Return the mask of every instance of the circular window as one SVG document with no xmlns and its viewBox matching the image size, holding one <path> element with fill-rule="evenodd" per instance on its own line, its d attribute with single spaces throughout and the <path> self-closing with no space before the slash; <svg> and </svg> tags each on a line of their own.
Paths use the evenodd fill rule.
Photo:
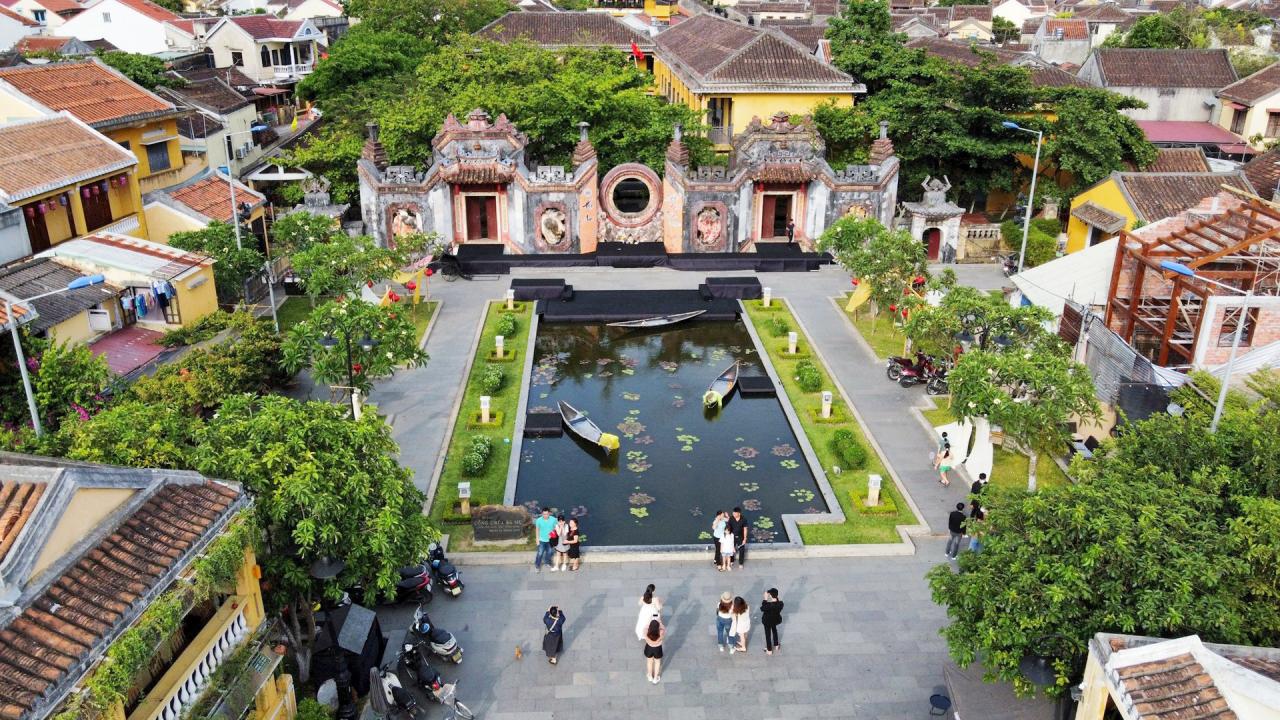
<svg viewBox="0 0 1280 720">
<path fill-rule="evenodd" d="M 612 200 L 615 207 L 622 213 L 633 214 L 642 212 L 648 207 L 650 200 L 650 192 L 647 184 L 639 178 L 630 177 L 621 180 L 615 187 L 612 194 Z"/>
</svg>

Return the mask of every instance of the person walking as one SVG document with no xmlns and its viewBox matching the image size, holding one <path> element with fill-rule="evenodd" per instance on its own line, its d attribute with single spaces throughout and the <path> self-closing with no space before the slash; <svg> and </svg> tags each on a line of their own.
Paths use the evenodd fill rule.
<svg viewBox="0 0 1280 720">
<path fill-rule="evenodd" d="M 734 507 L 726 527 L 732 535 L 737 555 L 737 567 L 740 569 L 744 567 L 746 558 L 749 526 L 743 515 L 740 507 Z"/>
<path fill-rule="evenodd" d="M 786 230 L 785 230 L 787 238 L 789 244 L 793 243 L 795 238 L 795 224 L 794 219 L 789 218 L 786 225 Z"/>
<path fill-rule="evenodd" d="M 663 651 L 662 644 L 665 638 L 665 627 L 656 617 L 649 624 L 644 635 L 644 655 L 646 659 L 647 677 L 651 683 L 656 684 L 660 681 L 661 662 L 663 657 Z"/>
<path fill-rule="evenodd" d="M 750 615 L 748 606 L 745 600 L 741 596 L 733 598 L 732 615 L 730 630 L 730 640 L 735 644 L 731 649 L 731 654 L 738 652 L 747 652 L 747 639 L 750 628 Z"/>
<path fill-rule="evenodd" d="M 971 485 L 970 494 L 975 496 L 980 495 L 985 488 L 988 482 L 987 473 L 980 473 L 977 480 L 974 481 Z"/>
<path fill-rule="evenodd" d="M 661 619 L 662 599 L 656 595 L 656 587 L 652 584 L 648 584 L 640 600 L 640 608 L 635 629 L 636 637 L 643 641 L 650 622 Z"/>
<path fill-rule="evenodd" d="M 956 504 L 955 510 L 951 511 L 948 518 L 948 526 L 950 537 L 946 545 L 945 554 L 948 559 L 955 559 L 960 551 L 960 546 L 965 534 L 965 525 L 966 517 L 964 511 L 965 506 L 962 502 Z"/>
<path fill-rule="evenodd" d="M 731 571 L 732 565 L 735 549 L 733 536 L 730 531 L 726 528 L 722 534 L 720 540 L 720 571 Z"/>
<path fill-rule="evenodd" d="M 721 539 L 724 534 L 727 521 L 727 513 L 722 510 L 716 512 L 712 525 L 712 551 L 713 565 L 723 570 L 722 565 Z"/>
<path fill-rule="evenodd" d="M 981 548 L 981 529 L 984 524 L 985 516 L 985 509 L 976 499 L 972 503 L 968 526 L 970 538 L 968 549 L 972 552 L 980 552 Z"/>
<path fill-rule="evenodd" d="M 568 567 L 568 555 L 569 545 L 567 541 L 569 527 L 563 514 L 557 516 L 557 522 L 554 535 L 555 540 L 554 545 L 554 549 L 556 553 L 555 558 L 559 570 L 563 572 L 567 571 Z M 556 570 L 557 568 L 553 566 L 552 570 Z"/>
<path fill-rule="evenodd" d="M 581 540 L 579 524 L 577 518 L 571 518 L 568 523 L 568 528 L 565 541 L 569 547 L 567 553 L 570 565 L 569 570 L 574 571 L 578 571 L 580 564 L 580 548 Z"/>
<path fill-rule="evenodd" d="M 764 629 L 767 655 L 772 655 L 775 650 L 780 650 L 780 643 L 777 628 L 782 622 L 782 612 L 784 604 L 780 599 L 776 588 L 771 588 L 765 591 L 763 601 L 760 607 L 761 615 L 761 623 Z"/>
<path fill-rule="evenodd" d="M 729 646 L 729 633 L 732 623 L 733 595 L 727 591 L 721 594 L 716 613 L 716 626 L 717 644 L 722 654 Z"/>
<path fill-rule="evenodd" d="M 553 665 L 558 664 L 558 655 L 563 651 L 563 630 L 566 619 L 565 615 L 558 607 L 553 605 L 547 611 L 544 615 L 543 620 L 546 630 L 542 643 L 544 651 L 548 658 L 548 662 Z"/>
<path fill-rule="evenodd" d="M 557 521 L 551 515 L 550 508 L 541 508 L 540 516 L 534 520 L 537 544 L 537 548 L 535 556 L 534 569 L 540 574 L 543 561 L 550 565 L 554 572 L 552 535 L 555 529 Z"/>
<path fill-rule="evenodd" d="M 950 481 L 948 474 L 952 468 L 952 456 L 950 444 L 946 444 L 938 455 L 935 465 L 939 472 L 940 477 L 939 482 L 945 487 L 950 485 Z"/>
</svg>

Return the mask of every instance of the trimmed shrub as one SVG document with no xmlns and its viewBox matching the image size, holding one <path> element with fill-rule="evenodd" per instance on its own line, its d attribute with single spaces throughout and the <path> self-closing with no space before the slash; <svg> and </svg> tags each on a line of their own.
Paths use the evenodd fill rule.
<svg viewBox="0 0 1280 720">
<path fill-rule="evenodd" d="M 1031 226 L 1033 230 L 1055 237 L 1062 232 L 1061 224 L 1057 218 L 1034 218 L 1031 222 Z"/>
<path fill-rule="evenodd" d="M 790 324 L 783 318 L 771 317 L 764 320 L 764 326 L 772 337 L 781 337 L 786 335 L 790 330 Z"/>
<path fill-rule="evenodd" d="M 505 380 L 505 372 L 501 367 L 495 366 L 487 366 L 483 371 L 479 379 L 480 388 L 487 394 L 491 395 L 501 389 Z"/>
<path fill-rule="evenodd" d="M 840 428 L 835 431 L 830 441 L 830 449 L 841 460 L 843 469 L 850 470 L 858 470 L 864 468 L 868 459 L 867 451 L 858 440 L 852 431 L 846 428 Z"/>
<path fill-rule="evenodd" d="M 518 326 L 518 322 L 515 316 L 511 313 L 501 313 L 495 324 L 495 334 L 510 338 L 517 332 Z"/>
<path fill-rule="evenodd" d="M 821 389 L 822 385 L 822 380 L 821 373 L 810 360 L 801 360 L 796 367 L 796 381 L 801 390 L 808 392 L 815 392 Z"/>
<path fill-rule="evenodd" d="M 898 510 L 893 497 L 886 492 L 884 487 L 882 486 L 879 498 L 879 504 L 875 506 L 869 506 L 865 505 L 865 493 L 855 490 L 850 493 L 852 504 L 856 511 L 861 514 L 874 515 L 887 515 L 896 514 Z"/>
<path fill-rule="evenodd" d="M 464 475 L 476 477 L 482 473 L 492 452 L 492 440 L 486 436 L 477 435 L 472 437 L 470 445 L 466 453 L 461 458 L 461 468 Z"/>
</svg>

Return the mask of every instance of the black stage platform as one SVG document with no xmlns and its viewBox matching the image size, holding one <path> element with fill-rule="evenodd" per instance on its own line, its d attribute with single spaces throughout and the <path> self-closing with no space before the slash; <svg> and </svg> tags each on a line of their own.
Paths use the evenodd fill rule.
<svg viewBox="0 0 1280 720">
<path fill-rule="evenodd" d="M 541 322 L 604 323 L 640 319 L 699 310 L 707 311 L 693 320 L 730 321 L 738 318 L 738 302 L 730 299 L 704 299 L 697 290 L 627 290 L 623 291 L 576 291 L 569 301 L 538 300 L 537 311 L 541 316 Z"/>
<path fill-rule="evenodd" d="M 465 272 L 472 274 L 508 274 L 513 267 L 669 267 L 677 270 L 704 271 L 742 270 L 761 272 L 804 271 L 815 270 L 832 261 L 827 253 L 809 253 L 802 251 L 799 245 L 784 243 L 756 243 L 756 253 L 668 253 L 662 243 L 644 243 L 630 244 L 601 242 L 594 253 L 578 254 L 540 254 L 534 255 L 504 254 L 504 246 L 496 243 L 462 244 L 457 252 Z"/>
</svg>

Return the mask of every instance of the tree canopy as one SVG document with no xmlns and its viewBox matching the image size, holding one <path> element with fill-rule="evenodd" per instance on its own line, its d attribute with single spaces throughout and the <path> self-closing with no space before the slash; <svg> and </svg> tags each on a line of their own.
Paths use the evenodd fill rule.
<svg viewBox="0 0 1280 720">
<path fill-rule="evenodd" d="M 244 231 L 238 245 L 234 226 L 226 222 L 214 221 L 201 230 L 174 233 L 169 239 L 169 244 L 176 248 L 207 254 L 216 260 L 213 266 L 217 295 L 221 303 L 233 303 L 244 295 L 244 282 L 262 269 L 267 258 L 256 248 L 257 238 Z"/>
<path fill-rule="evenodd" d="M 860 282 L 871 284 L 871 299 L 876 305 L 877 313 L 901 302 L 913 285 L 928 278 L 928 268 L 923 245 L 907 232 L 887 229 L 876 219 L 842 218 L 826 229 L 818 240 L 819 249 L 832 254 L 836 261 Z"/>
<path fill-rule="evenodd" d="M 1047 309 L 1037 306 L 1012 306 L 1002 297 L 966 286 L 956 286 L 947 292 L 936 307 L 921 300 L 910 301 L 908 317 L 904 325 L 904 332 L 913 344 L 925 352 L 934 355 L 950 356 L 957 344 L 954 336 L 968 331 L 983 348 L 997 337 L 1005 338 L 1014 347 L 1028 347 L 1047 334 L 1042 325 L 1053 317 Z"/>
<path fill-rule="evenodd" d="M 134 82 L 150 90 L 154 90 L 160 87 L 182 87 L 187 83 L 182 79 L 168 74 L 165 61 L 153 56 L 121 51 L 106 51 L 97 53 L 98 58 L 104 63 L 119 71 Z"/>
<path fill-rule="evenodd" d="M 316 381 L 331 385 L 346 385 L 350 375 L 351 384 L 367 394 L 374 378 L 390 376 L 400 366 L 419 364 L 427 360 L 426 353 L 418 347 L 416 328 L 412 320 L 397 307 L 385 307 L 366 302 L 357 297 L 331 301 L 314 310 L 308 317 L 291 328 L 283 346 L 283 366 L 292 373 L 309 366 Z M 324 347 L 326 337 L 337 342 L 335 347 Z M 350 343 L 352 366 L 347 365 L 348 360 L 346 343 Z M 368 349 L 362 348 L 362 342 L 367 339 L 374 344 Z"/>
</svg>

